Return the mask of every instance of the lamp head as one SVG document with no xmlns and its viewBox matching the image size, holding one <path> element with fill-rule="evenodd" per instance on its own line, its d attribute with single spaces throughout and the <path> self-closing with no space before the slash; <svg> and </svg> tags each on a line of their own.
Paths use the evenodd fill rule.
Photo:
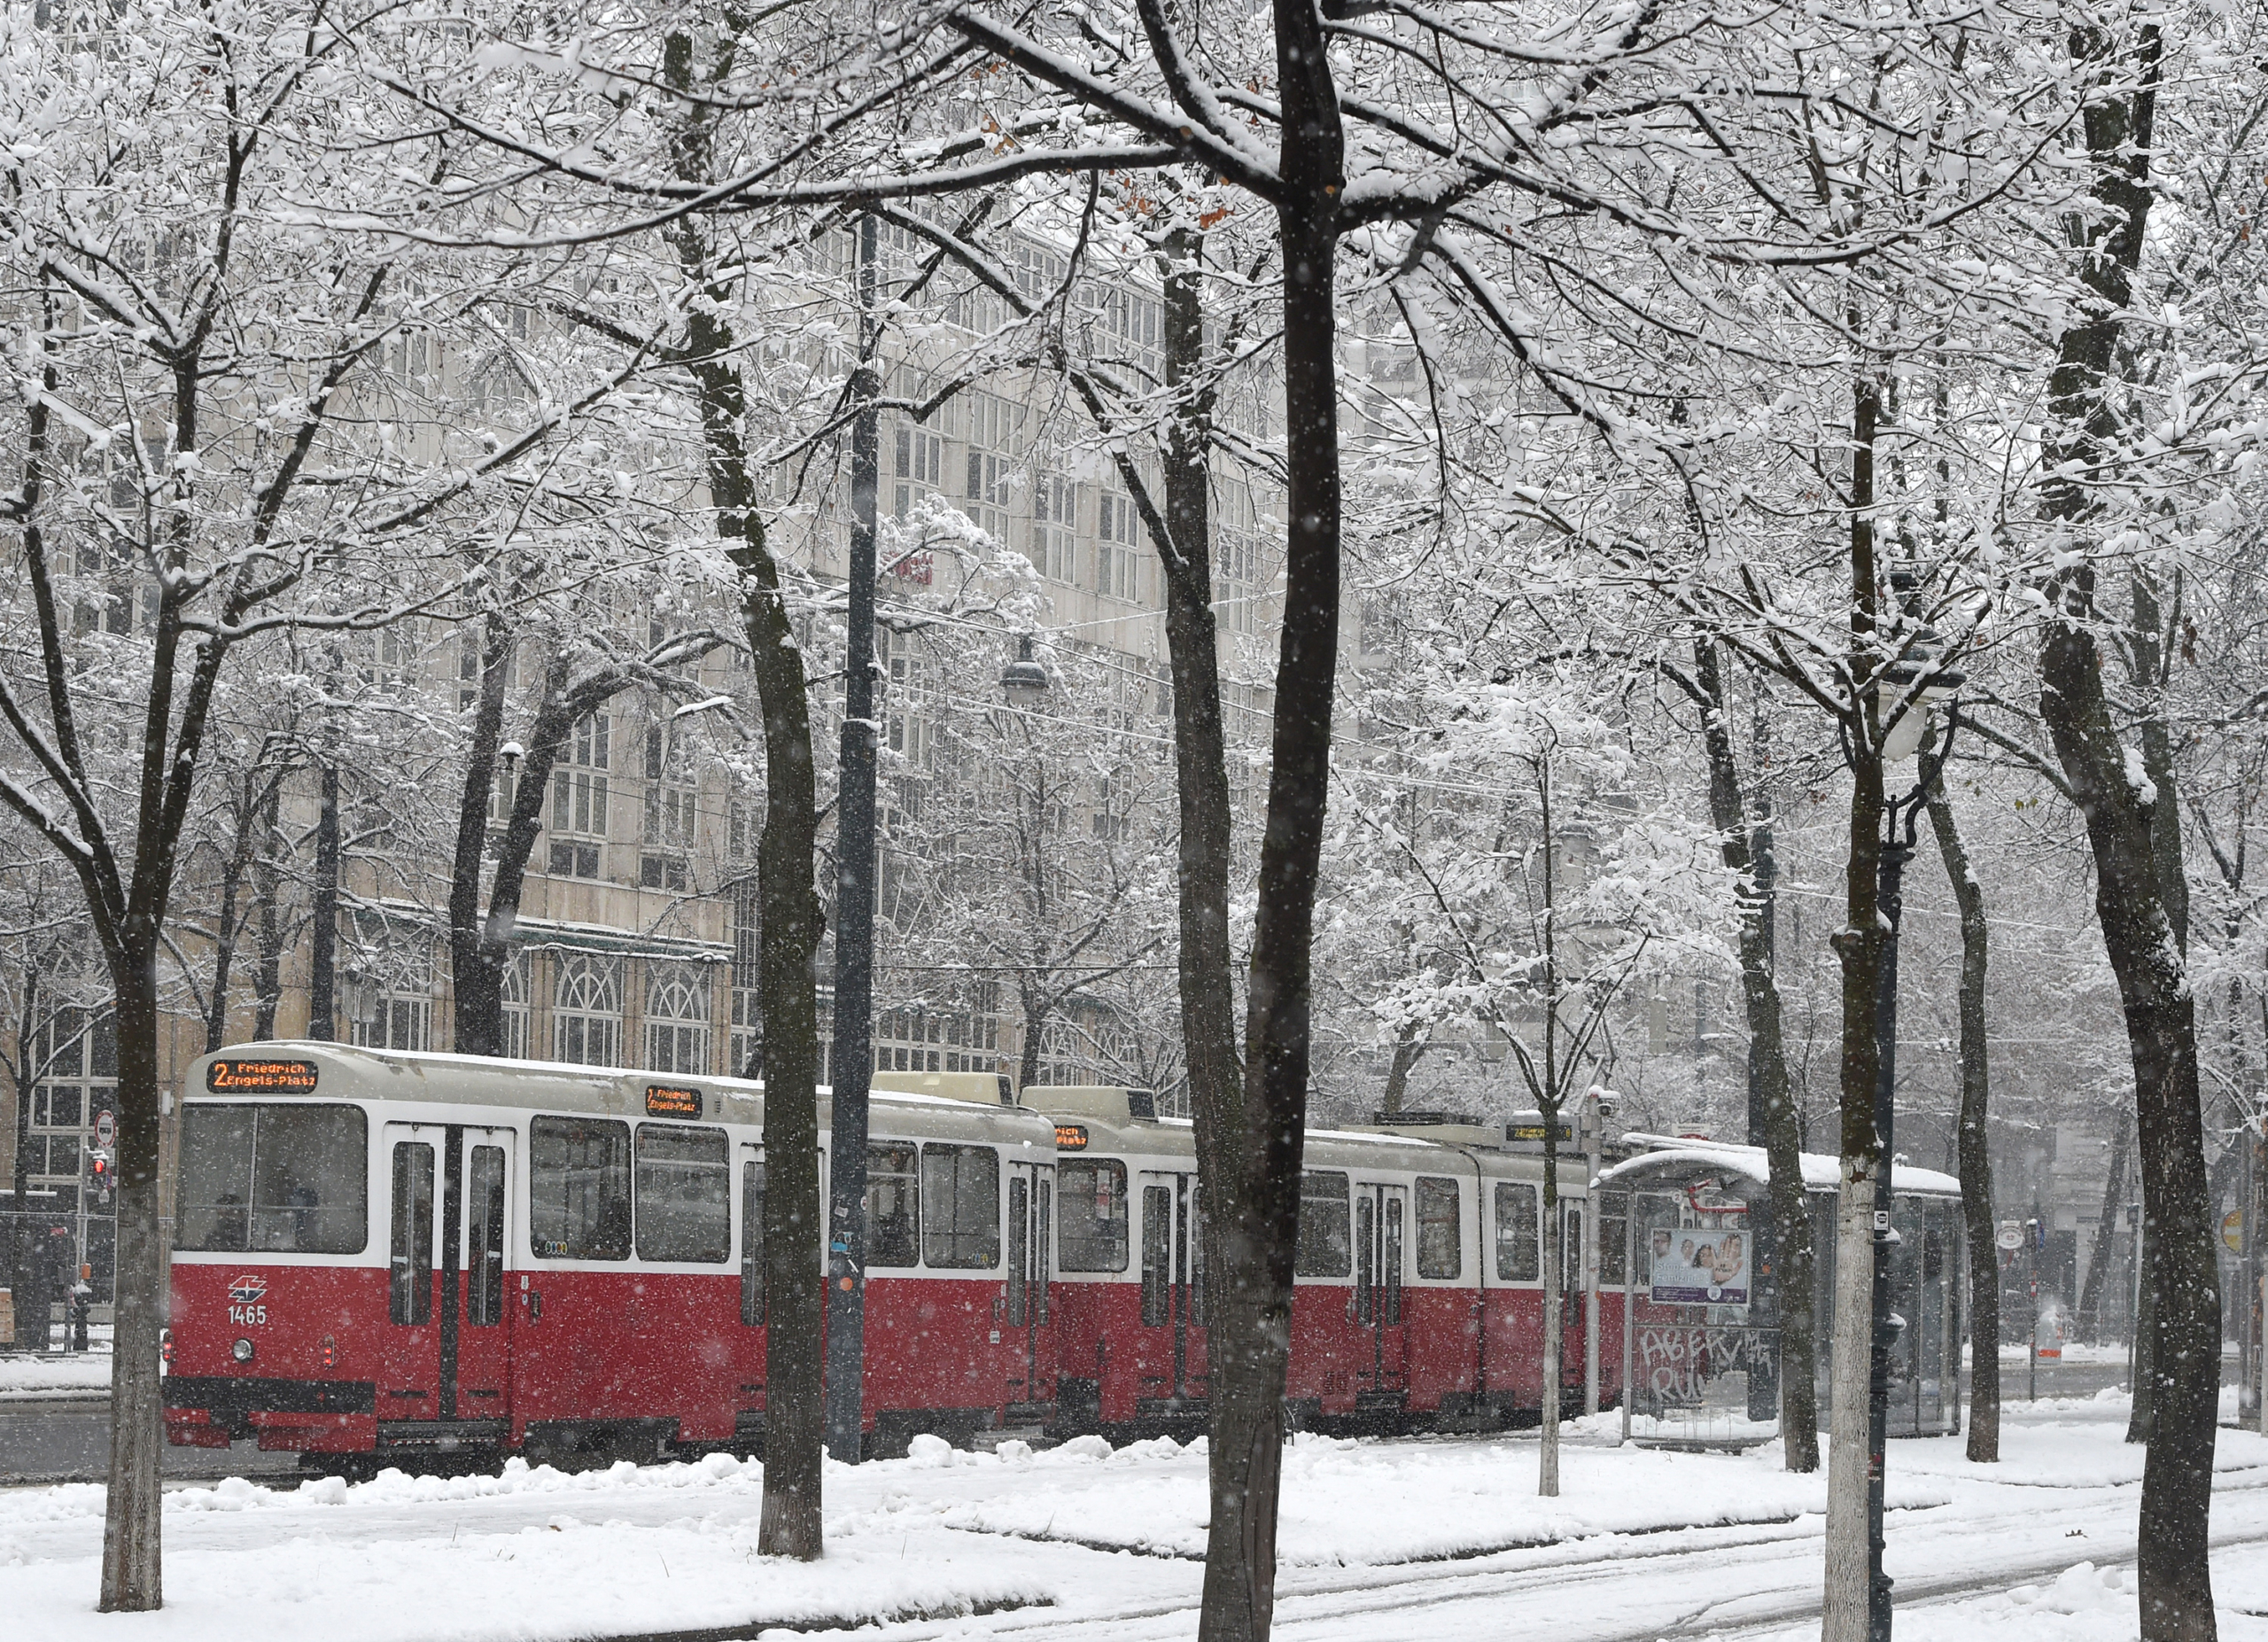
<svg viewBox="0 0 2268 1642">
<path fill-rule="evenodd" d="M 1034 658 L 1031 636 L 1027 634 L 1020 636 L 1018 658 L 1005 669 L 1000 681 L 1002 689 L 1012 703 L 1035 701 L 1047 694 L 1051 687 L 1045 670 Z"/>
</svg>

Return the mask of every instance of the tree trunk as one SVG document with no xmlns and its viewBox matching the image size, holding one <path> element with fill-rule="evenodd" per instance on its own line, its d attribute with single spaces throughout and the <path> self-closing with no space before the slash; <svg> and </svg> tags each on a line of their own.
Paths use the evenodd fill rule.
<svg viewBox="0 0 2268 1642">
<path fill-rule="evenodd" d="M 1338 196 L 1344 186 L 1342 132 L 1320 14 L 1303 0 L 1275 0 L 1276 38 L 1283 110 L 1278 226 L 1284 274 L 1283 351 L 1287 489 L 1285 597 L 1274 696 L 1271 772 L 1247 984 L 1243 1111 L 1234 1139 L 1200 1129 L 1200 1146 L 1228 1164 L 1214 1188 L 1221 1208 L 1218 1323 L 1211 1332 L 1212 1506 L 1199 1642 L 1262 1642 L 1271 1626 L 1283 1419 L 1310 1052 L 1312 925 L 1327 795 L 1341 569 L 1334 277 Z"/>
<path fill-rule="evenodd" d="M 2163 842 L 2174 795 L 2148 774 L 2149 740 L 2135 771 L 2110 712 L 2096 636 L 2093 562 L 2083 556 L 2047 585 L 2055 613 L 2041 647 L 2042 716 L 2086 828 L 2095 864 L 2098 918 L 2124 1008 L 2134 1077 L 2144 1216 L 2149 1430 L 2136 1560 L 2144 1642 L 2197 1642 L 2216 1636 L 2208 1548 L 2218 1379 L 2220 1306 L 2205 1169 L 2194 1005 L 2183 950 L 2186 886 L 2171 886 Z M 2160 29 L 2142 25 L 2131 48 L 2090 27 L 2074 30 L 2070 47 L 2088 73 L 2133 89 L 2090 101 L 2084 121 L 2101 211 L 2086 230 L 2078 271 L 2095 299 L 2062 334 L 2048 398 L 2054 429 L 2042 510 L 2049 522 L 2084 532 L 2100 510 L 2081 479 L 2119 431 L 2108 394 L 2147 233 Z"/>
<path fill-rule="evenodd" d="M 1826 1544 L 1823 1642 L 1867 1642 L 1870 1600 L 1869 1474 L 1882 1461 L 1871 1450 L 1870 1378 L 1876 1249 L 1873 1221 L 1881 1175 L 1890 1165 L 1875 1118 L 1881 1052 L 1877 1026 L 1881 977 L 1887 941 L 1879 898 L 1885 804 L 1878 731 L 1869 723 L 1846 725 L 1852 784 L 1847 830 L 1845 919 L 1832 941 L 1841 961 L 1840 1163 L 1831 1370 L 1831 1433 Z M 1878 385 L 1862 373 L 1855 390 L 1850 508 L 1852 618 L 1854 659 L 1862 673 L 1874 643 L 1876 578 L 1872 521 L 1874 440 L 1880 410 Z M 1856 714 L 1870 715 L 1869 704 L 1853 703 Z"/>
<path fill-rule="evenodd" d="M 2215 1636 L 2207 1544 L 2219 1366 L 2220 1304 L 2204 1161 L 2193 997 L 2160 888 L 2150 804 L 2129 775 L 2125 753 L 2104 696 L 2101 657 L 2090 632 L 2065 619 L 2052 627 L 2043 650 L 2042 712 L 2087 827 L 2097 870 L 2097 914 L 2125 1010 L 2135 1082 L 2144 1202 L 2149 1444 L 2145 1471 L 2138 1561 L 2144 1637 L 2150 1642 L 2185 1642 Z"/>
<path fill-rule="evenodd" d="M 1557 1498 L 1560 1493 L 1560 1426 L 1564 1348 L 1564 1310 L 1559 1202 L 1557 1179 L 1558 1102 L 1540 1101 L 1544 1156 L 1540 1251 L 1543 1280 L 1543 1328 L 1540 1421 L 1541 1436 L 1537 1493 L 1541 1498 Z M 1553 845 L 1547 831 L 1544 846 L 1548 858 Z M 1556 997 L 1547 1000 L 1547 1008 L 1556 1008 Z"/>
<path fill-rule="evenodd" d="M 277 866 L 278 825 L 282 779 L 280 774 L 269 785 L 263 813 L 261 845 L 253 863 L 252 880 L 258 907 L 254 1018 L 251 1036 L 252 1042 L 273 1039 L 281 995 L 281 966 L 287 940 L 279 898 L 281 875 Z"/>
<path fill-rule="evenodd" d="M 1781 1001 L 1774 972 L 1773 855 L 1768 819 L 1751 829 L 1743 800 L 1728 714 L 1728 704 L 1717 644 L 1705 639 L 1696 642 L 1697 676 L 1704 701 L 1705 741 L 1710 762 L 1710 812 L 1726 867 L 1750 880 L 1742 895 L 1739 946 L 1744 1000 L 1750 1033 L 1748 1068 L 1751 1101 L 1761 1127 L 1771 1179 L 1758 1246 L 1773 1249 L 1773 1288 L 1780 1329 L 1781 1426 L 1786 1469 L 1806 1474 L 1818 1469 L 1815 1268 L 1806 1194 L 1802 1174 L 1798 1118 L 1785 1060 Z"/>
<path fill-rule="evenodd" d="M 1421 1025 L 1415 1021 L 1407 1023 L 1398 1030 L 1382 1097 L 1382 1109 L 1389 1113 L 1398 1113 L 1402 1109 L 1410 1076 L 1416 1063 L 1425 1053 L 1429 1046 L 1424 1036 Z"/>
<path fill-rule="evenodd" d="M 822 1344 L 826 1292 L 814 1256 L 824 1242 L 819 1187 L 816 957 L 823 921 L 814 878 L 817 836 L 816 778 L 805 672 L 774 558 L 756 505 L 758 490 L 745 446 L 746 399 L 739 370 L 738 341 L 726 316 L 736 310 L 698 230 L 687 221 L 672 232 L 683 272 L 711 300 L 689 305 L 682 359 L 698 390 L 708 482 L 719 540 L 742 578 L 742 617 L 762 712 L 765 756 L 765 810 L 756 860 L 760 924 L 759 994 L 765 1076 L 764 1269 L 766 1297 L 765 1475 L 758 1551 L 809 1561 L 823 1554 L 821 1502 L 825 1412 Z M 699 113 L 689 113 L 676 134 L 673 161 L 680 177 L 700 181 L 710 171 L 711 129 Z M 674 82 L 687 86 L 695 75 L 691 36 L 677 33 L 665 44 L 665 70 Z"/>
<path fill-rule="evenodd" d="M 336 959 L 340 881 L 339 784 L 336 764 L 326 759 L 318 767 L 318 813 L 315 852 L 315 883 L 311 904 L 311 967 L 307 1039 L 328 1042 L 335 1038 L 337 1018 Z"/>
<path fill-rule="evenodd" d="M 2121 1233 L 2122 1210 L 2127 1194 L 2126 1168 L 2132 1140 L 2132 1110 L 2122 1103 L 2116 1114 L 2096 1240 L 2092 1247 L 2077 1311 L 2077 1328 L 2079 1338 L 2098 1342 L 2101 1336 L 2101 1309 L 2109 1272 L 2124 1264 L 2122 1257 L 2128 1241 Z"/>
<path fill-rule="evenodd" d="M 1038 1083 L 1041 1041 L 1047 1008 L 1033 992 L 1027 986 L 1024 998 L 1022 1038 L 1019 1062 L 1018 1088 L 1032 1087 Z"/>
<path fill-rule="evenodd" d="M 146 1612 L 162 1607 L 160 1462 L 166 1446 L 159 1346 L 167 1277 L 167 1254 L 160 1213 L 161 1113 L 165 1097 L 159 1074 L 159 1017 L 153 933 L 150 944 L 131 943 L 113 953 L 118 1052 L 116 1248 L 110 1448 L 99 1607 L 104 1612 Z"/>
<path fill-rule="evenodd" d="M 218 1053 L 225 1042 L 230 975 L 239 931 L 237 907 L 241 885 L 254 849 L 253 839 L 261 808 L 252 795 L 251 780 L 247 776 L 240 789 L 237 836 L 222 864 L 218 906 L 214 928 L 214 956 L 213 979 L 206 1002 L 206 1054 Z"/>
<path fill-rule="evenodd" d="M 2130 1444 L 2148 1444 L 2153 1430 L 2152 1403 L 2154 1348 L 2156 1337 L 2156 1297 L 2148 1274 L 2155 1271 L 2157 1234 L 2150 1224 L 2146 1204 L 2139 1250 L 2133 1257 L 2141 1272 L 2132 1284 L 2137 1295 L 2132 1322 L 2132 1380 L 2129 1423 L 2124 1439 Z"/>
<path fill-rule="evenodd" d="M 2000 1409 L 1999 1275 L 1987 1119 L 1990 1086 L 1984 1000 L 1990 934 L 1980 886 L 1976 880 L 1941 782 L 1931 784 L 1927 810 L 1960 912 L 1963 961 L 1959 988 L 1961 1087 L 1958 1144 L 1964 1225 L 1969 1253 L 1972 1375 L 1967 1456 L 1973 1463 L 1998 1462 Z"/>
<path fill-rule="evenodd" d="M 502 1004 L 502 975 L 509 956 L 509 943 L 483 923 L 480 890 L 514 637 L 503 616 L 492 610 L 483 619 L 478 693 L 460 794 L 460 809 L 448 900 L 454 1051 L 467 1055 L 499 1056 L 506 1051 Z"/>
<path fill-rule="evenodd" d="M 1268 1226 L 1255 1224 L 1252 1131 L 1237 1035 L 1229 910 L 1231 821 L 1210 564 L 1210 415 L 1214 389 L 1204 380 L 1201 240 L 1184 230 L 1169 237 L 1163 292 L 1164 372 L 1177 413 L 1167 422 L 1162 473 L 1168 541 L 1161 543 L 1174 710 L 1178 809 L 1178 992 L 1199 1165 L 1208 1270 L 1216 1275 L 1209 1400 L 1208 1480 L 1210 1515 L 1200 1634 L 1210 1642 L 1265 1637 L 1272 1608 L 1276 1490 L 1280 1470 L 1284 1346 L 1270 1335 Z M 1292 1239 L 1296 1240 L 1296 1163 L 1293 1164 Z M 1288 1292 L 1274 1326 L 1288 1330 Z"/>
</svg>

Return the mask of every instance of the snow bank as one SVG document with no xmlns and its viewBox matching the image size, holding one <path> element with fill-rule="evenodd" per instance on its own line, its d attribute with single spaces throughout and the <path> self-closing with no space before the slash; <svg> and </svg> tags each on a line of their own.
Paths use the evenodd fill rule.
<svg viewBox="0 0 2268 1642">
<path fill-rule="evenodd" d="M 1567 1444 L 1562 1451 L 1562 1496 L 1550 1500 L 1535 1496 L 1539 1450 L 1533 1438 L 1481 1442 L 1379 1444 L 1301 1434 L 1285 1455 L 1278 1540 L 1279 1560 L 1291 1566 L 1363 1566 L 1458 1558 L 1599 1536 L 1793 1520 L 1825 1510 L 1825 1473 L 1798 1478 L 1777 1469 L 1776 1447 L 1768 1463 L 1737 1462 L 1698 1488 L 1691 1456 Z M 1200 1558 L 1210 1512 L 1201 1466 L 1136 1467 L 1111 1482 L 1107 1513 L 1097 1511 L 1086 1483 L 1053 1484 L 1040 1475 L 1012 1493 L 920 1506 L 949 1526 L 1179 1558 Z M 1940 1481 L 1892 1473 L 1889 1499 L 1895 1509 L 1939 1506 L 1951 1496 Z M 1120 1451 L 1113 1461 L 1169 1458 L 1176 1445 L 1164 1437 Z"/>
<path fill-rule="evenodd" d="M 589 1521 L 564 1513 L 514 1534 L 462 1534 L 448 1541 L 384 1540 L 353 1545 L 300 1540 L 250 1550 L 168 1556 L 163 1613 L 134 1622 L 135 1635 L 180 1642 L 241 1642 L 245 1637 L 319 1637 L 329 1642 L 500 1642 L 647 1634 L 664 1629 L 800 1627 L 957 1615 L 1052 1601 L 1050 1584 L 1004 1562 L 996 1548 L 959 1536 L 877 1539 L 831 1523 L 827 1557 L 813 1564 L 757 1556 L 753 1522 L 720 1529 L 687 1521 L 658 1529 Z M 36 1619 L 40 1642 L 97 1642 L 117 1636 L 120 1621 L 94 1612 L 95 1577 L 85 1562 L 54 1562 L 6 1569 L 0 1607 Z"/>
<path fill-rule="evenodd" d="M 50 1396 L 60 1393 L 107 1392 L 111 1383 L 113 1358 L 106 1352 L 41 1355 L 0 1358 L 0 1398 L 27 1396 Z"/>
</svg>

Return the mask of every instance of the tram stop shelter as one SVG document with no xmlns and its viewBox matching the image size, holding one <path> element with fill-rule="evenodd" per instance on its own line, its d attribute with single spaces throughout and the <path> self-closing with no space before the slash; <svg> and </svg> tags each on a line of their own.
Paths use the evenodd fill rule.
<svg viewBox="0 0 2268 1642">
<path fill-rule="evenodd" d="M 1769 1211 L 1769 1163 L 1763 1148 L 1633 1132 L 1622 1137 L 1627 1156 L 1600 1171 L 1592 1190 L 1628 1195 L 1623 1417 L 1625 1436 L 1663 1446 L 1738 1448 L 1767 1442 L 1778 1434 L 1782 1362 L 1777 1242 Z M 1901 1324 L 1890 1356 L 1889 1435 L 1947 1435 L 1959 1431 L 1963 1242 L 1959 1181 L 1945 1173 L 1897 1163 L 1892 1172 L 1891 1309 Z M 1814 1257 L 1816 1361 L 1809 1365 L 1826 1407 L 1833 1326 L 1838 1159 L 1806 1152 L 1801 1158 Z"/>
</svg>

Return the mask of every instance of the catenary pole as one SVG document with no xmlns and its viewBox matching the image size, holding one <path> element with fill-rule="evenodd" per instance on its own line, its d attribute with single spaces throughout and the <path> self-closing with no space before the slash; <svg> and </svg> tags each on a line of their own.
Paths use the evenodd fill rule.
<svg viewBox="0 0 2268 1642">
<path fill-rule="evenodd" d="M 1878 866 L 1877 911 L 1888 933 L 1877 979 L 1876 1022 L 1878 1051 L 1873 1117 L 1883 1163 L 1876 1181 L 1869 1376 L 1868 1511 L 1869 1642 L 1891 1642 L 1892 1584 L 1884 1568 L 1889 1373 L 1892 1351 L 1902 1327 L 1891 1311 L 1891 1256 L 1899 1241 L 1891 1222 L 1895 1171 L 1895 1099 L 1898 965 L 1904 868 L 1915 852 L 1920 813 L 1950 751 L 1951 726 L 1959 721 L 1949 715 L 1946 736 L 1921 762 L 1918 780 L 1911 792 L 1884 805 L 1885 835 Z M 1913 646 L 1917 659 L 1934 651 L 1934 636 L 1926 627 Z M 1947 688 L 1958 687 L 1962 675 L 1948 670 L 1939 674 Z M 1924 712 L 1928 693 L 1908 711 Z"/>
<path fill-rule="evenodd" d="M 1914 852 L 1913 820 L 1916 806 L 1900 803 L 1888 808 L 1889 833 L 1880 857 L 1878 909 L 1889 933 L 1877 980 L 1876 1030 L 1880 1044 L 1874 1114 L 1884 1163 L 1876 1181 L 1873 1234 L 1875 1252 L 1871 1300 L 1872 1321 L 1869 1372 L 1868 1516 L 1868 1636 L 1871 1642 L 1889 1642 L 1891 1631 L 1891 1578 L 1884 1573 L 1884 1493 L 1886 1462 L 1889 1366 L 1898 1331 L 1891 1308 L 1890 1263 L 1897 1238 L 1891 1225 L 1895 1105 L 1894 1097 L 1898 954 L 1904 867 Z M 1900 810 L 1907 814 L 1907 837 L 1898 837 Z"/>
<path fill-rule="evenodd" d="M 826 1371 L 826 1444 L 834 1459 L 852 1465 L 861 1459 L 865 1228 L 871 1047 L 875 835 L 874 613 L 879 464 L 877 337 L 875 317 L 877 221 L 868 214 L 858 222 L 857 268 L 860 354 L 853 391 L 858 403 L 852 427 L 850 489 L 853 517 L 848 570 L 844 714 L 841 730 L 831 1100 Z"/>
</svg>

